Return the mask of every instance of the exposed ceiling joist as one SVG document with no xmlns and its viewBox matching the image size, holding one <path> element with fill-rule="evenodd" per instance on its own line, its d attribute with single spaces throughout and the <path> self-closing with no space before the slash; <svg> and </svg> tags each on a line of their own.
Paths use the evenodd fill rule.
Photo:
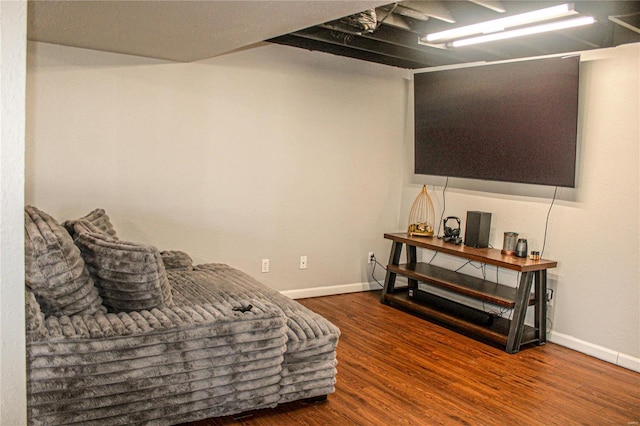
<svg viewBox="0 0 640 426">
<path fill-rule="evenodd" d="M 503 4 L 499 1 L 495 1 L 475 0 L 468 0 L 471 2 L 479 5 L 494 11 L 498 13 L 502 13 L 506 12 L 506 10 Z"/>
<path fill-rule="evenodd" d="M 406 1 L 398 3 L 398 8 L 401 10 L 407 10 L 412 12 L 415 16 L 411 16 L 411 14 L 404 15 L 418 19 L 417 16 L 424 16 L 425 20 L 431 17 L 445 22 L 452 23 L 456 22 L 455 18 L 451 15 L 449 7 L 444 2 L 436 1 Z"/>
<path fill-rule="evenodd" d="M 610 16 L 609 20 L 627 29 L 636 33 L 640 34 L 640 13 L 632 13 L 630 14 L 621 15 L 615 16 Z"/>
</svg>

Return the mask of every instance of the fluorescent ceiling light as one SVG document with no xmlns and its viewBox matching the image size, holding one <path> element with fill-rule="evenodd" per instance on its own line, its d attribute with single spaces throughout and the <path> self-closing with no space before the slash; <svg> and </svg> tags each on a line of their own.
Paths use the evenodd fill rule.
<svg viewBox="0 0 640 426">
<path fill-rule="evenodd" d="M 491 34 L 453 41 L 449 44 L 453 47 L 458 47 L 499 40 L 558 30 L 591 24 L 596 20 L 592 17 L 586 16 L 544 24 Z"/>
<path fill-rule="evenodd" d="M 560 5 L 538 10 L 471 25 L 429 34 L 421 40 L 431 43 L 465 37 L 478 34 L 486 34 L 498 32 L 513 27 L 564 17 L 575 14 L 572 3 Z"/>
</svg>

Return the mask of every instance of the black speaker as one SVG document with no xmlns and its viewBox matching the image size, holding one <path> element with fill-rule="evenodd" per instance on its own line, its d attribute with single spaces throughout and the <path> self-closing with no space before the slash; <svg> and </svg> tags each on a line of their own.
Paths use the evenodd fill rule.
<svg viewBox="0 0 640 426">
<path fill-rule="evenodd" d="M 491 213 L 478 211 L 468 211 L 466 219 L 465 234 L 464 245 L 477 248 L 487 248 L 489 243 L 489 238 L 491 217 Z"/>
</svg>

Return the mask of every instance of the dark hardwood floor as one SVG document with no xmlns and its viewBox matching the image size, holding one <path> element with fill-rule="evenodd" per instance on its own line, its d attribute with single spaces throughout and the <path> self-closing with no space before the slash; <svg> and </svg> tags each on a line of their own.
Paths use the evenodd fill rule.
<svg viewBox="0 0 640 426">
<path fill-rule="evenodd" d="M 313 403 L 294 402 L 271 409 L 190 423 L 194 426 L 233 425 L 608 425 L 640 425 L 640 374 L 613 365 L 551 343 L 527 348 L 513 355 L 379 303 L 379 291 L 298 300 L 304 305 L 321 314 L 340 327 L 342 333 L 338 347 L 338 381 L 335 392 L 325 402 Z"/>
</svg>

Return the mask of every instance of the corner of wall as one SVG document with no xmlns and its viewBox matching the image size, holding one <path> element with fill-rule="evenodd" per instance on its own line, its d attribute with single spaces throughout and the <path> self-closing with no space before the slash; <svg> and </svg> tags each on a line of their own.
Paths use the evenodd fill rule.
<svg viewBox="0 0 640 426">
<path fill-rule="evenodd" d="M 0 92 L 0 187 L 2 195 L 0 207 L 0 308 L 0 375 L 0 425 L 26 424 L 26 355 L 24 325 L 25 312 L 24 293 L 24 174 L 25 118 L 26 54 L 26 22 L 27 2 L 1 2 L 0 3 Z"/>
</svg>

